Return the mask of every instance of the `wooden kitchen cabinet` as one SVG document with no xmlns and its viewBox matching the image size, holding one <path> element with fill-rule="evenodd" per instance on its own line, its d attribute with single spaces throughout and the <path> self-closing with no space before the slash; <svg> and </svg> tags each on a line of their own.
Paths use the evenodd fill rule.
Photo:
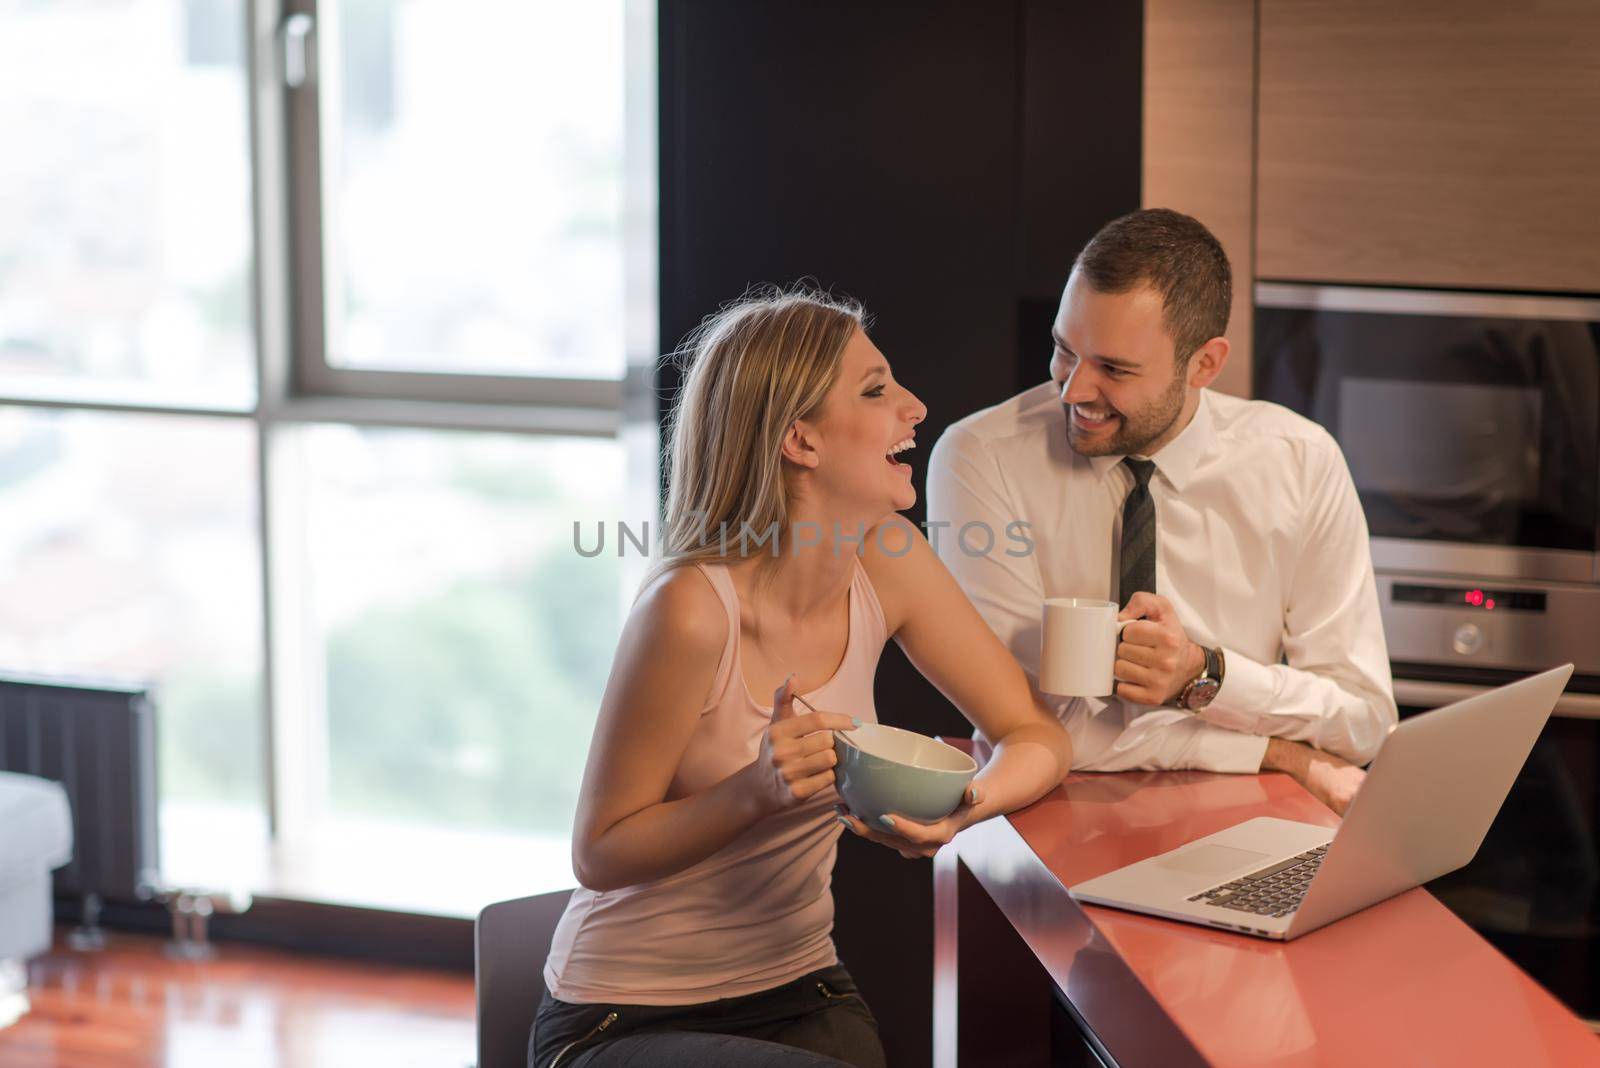
<svg viewBox="0 0 1600 1068">
<path fill-rule="evenodd" d="M 1494 0 L 1260 0 L 1256 207 L 1256 275 L 1261 278 L 1512 290 L 1600 292 L 1600 2 L 1572 0 L 1508 4 Z"/>
<path fill-rule="evenodd" d="M 1253 255 L 1252 175 L 1255 20 L 1254 0 L 1145 0 L 1142 150 L 1142 207 L 1168 207 L 1194 216 L 1208 227 L 1224 247 L 1232 268 L 1234 293 L 1227 335 L 1232 343 L 1231 355 L 1213 389 L 1248 397 L 1252 378 L 1253 284 L 1256 272 Z"/>
</svg>

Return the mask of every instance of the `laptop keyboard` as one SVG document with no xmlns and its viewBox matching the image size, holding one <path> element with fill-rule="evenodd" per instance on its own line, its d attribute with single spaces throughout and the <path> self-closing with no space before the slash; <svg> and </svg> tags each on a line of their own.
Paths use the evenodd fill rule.
<svg viewBox="0 0 1600 1068">
<path fill-rule="evenodd" d="M 1286 916 L 1298 908 L 1327 851 L 1328 846 L 1321 846 L 1191 897 L 1187 900 L 1274 918 Z"/>
</svg>

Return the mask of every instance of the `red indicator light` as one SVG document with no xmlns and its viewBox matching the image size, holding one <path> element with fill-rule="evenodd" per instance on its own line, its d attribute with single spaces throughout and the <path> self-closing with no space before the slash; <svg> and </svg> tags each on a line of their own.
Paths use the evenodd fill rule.
<svg viewBox="0 0 1600 1068">
<path fill-rule="evenodd" d="M 1486 609 L 1490 610 L 1494 609 L 1495 605 L 1495 601 L 1491 598 L 1488 598 L 1484 606 Z"/>
<path fill-rule="evenodd" d="M 1482 606 L 1485 599 L 1482 589 L 1474 589 L 1466 595 L 1466 601 L 1474 606 Z"/>
</svg>

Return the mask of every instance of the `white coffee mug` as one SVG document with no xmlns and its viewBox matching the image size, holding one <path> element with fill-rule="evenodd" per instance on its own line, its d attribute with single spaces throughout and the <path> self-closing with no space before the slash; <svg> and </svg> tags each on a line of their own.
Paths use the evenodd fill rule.
<svg viewBox="0 0 1600 1068">
<path fill-rule="evenodd" d="M 1052 598 L 1044 600 L 1039 675 L 1041 691 L 1055 695 L 1089 697 L 1109 696 L 1113 693 L 1116 650 L 1123 629 L 1129 621 L 1118 622 L 1119 607 L 1111 601 L 1085 598 Z"/>
</svg>

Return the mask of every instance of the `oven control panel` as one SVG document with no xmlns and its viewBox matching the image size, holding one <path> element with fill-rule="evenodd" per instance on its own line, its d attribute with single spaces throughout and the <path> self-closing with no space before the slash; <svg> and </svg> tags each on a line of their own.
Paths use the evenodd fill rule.
<svg viewBox="0 0 1600 1068">
<path fill-rule="evenodd" d="M 1436 605 L 1485 611 L 1533 612 L 1545 613 L 1547 605 L 1547 595 L 1542 591 L 1525 589 L 1491 588 L 1479 586 L 1446 586 L 1396 582 L 1392 587 L 1390 599 L 1393 603 Z"/>
<path fill-rule="evenodd" d="M 1502 579 L 1480 584 L 1459 578 L 1379 571 L 1376 576 L 1386 642 L 1391 660 L 1410 663 L 1512 670 L 1534 670 L 1567 660 L 1574 662 L 1579 674 L 1600 675 L 1600 586 L 1522 581 L 1514 585 Z"/>
</svg>

